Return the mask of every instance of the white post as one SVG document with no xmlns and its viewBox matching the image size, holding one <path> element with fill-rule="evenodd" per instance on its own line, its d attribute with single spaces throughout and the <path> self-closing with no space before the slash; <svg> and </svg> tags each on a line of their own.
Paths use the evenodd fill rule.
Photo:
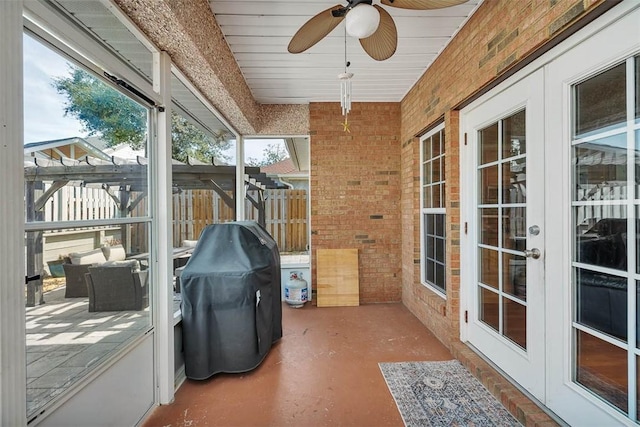
<svg viewBox="0 0 640 427">
<path fill-rule="evenodd" d="M 245 219 L 244 202 L 245 198 L 244 171 L 245 167 L 244 160 L 244 138 L 237 134 L 236 143 L 236 198 L 235 202 L 236 210 L 236 220 L 241 221 Z"/>
<path fill-rule="evenodd" d="M 152 176 L 153 194 L 155 194 L 153 201 L 155 246 L 157 250 L 157 261 L 154 265 L 157 315 L 156 320 L 156 343 L 158 390 L 159 404 L 167 404 L 173 401 L 174 395 L 174 343 L 172 269 L 173 265 L 172 252 L 173 245 L 172 220 L 172 197 L 171 128 L 171 59 L 166 52 L 154 53 L 154 68 L 158 71 L 153 74 L 158 77 L 154 83 L 154 90 L 161 95 L 161 106 L 157 108 L 157 143 L 154 150 L 155 158 Z"/>
<path fill-rule="evenodd" d="M 0 1 L 0 86 L 0 201 L 0 233 L 3 243 L 0 247 L 0 270 L 2 274 L 2 286 L 0 286 L 0 426 L 26 425 L 26 395 L 25 278 L 24 188 L 23 151 L 23 22 L 22 18 L 23 4 L 22 0 Z"/>
</svg>

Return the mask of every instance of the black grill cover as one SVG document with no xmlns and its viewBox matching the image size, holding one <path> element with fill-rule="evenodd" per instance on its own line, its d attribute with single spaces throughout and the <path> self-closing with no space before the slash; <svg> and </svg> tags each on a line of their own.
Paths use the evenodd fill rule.
<svg viewBox="0 0 640 427">
<path fill-rule="evenodd" d="M 274 342 L 282 336 L 282 309 L 280 297 L 280 258 L 276 242 L 258 223 L 251 221 L 209 225 L 202 232 L 192 255 L 181 276 L 183 340 L 186 376 L 191 379 L 205 379 L 219 372 L 244 372 L 255 368 L 261 363 Z"/>
</svg>

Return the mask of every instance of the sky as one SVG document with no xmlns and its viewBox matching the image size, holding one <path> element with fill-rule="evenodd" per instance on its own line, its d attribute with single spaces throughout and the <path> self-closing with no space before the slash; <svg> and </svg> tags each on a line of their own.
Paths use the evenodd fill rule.
<svg viewBox="0 0 640 427">
<path fill-rule="evenodd" d="M 64 117 L 64 108 L 66 97 L 58 93 L 52 84 L 52 79 L 69 75 L 70 69 L 69 63 L 61 56 L 32 38 L 25 34 L 24 38 L 24 139 L 25 143 L 74 137 L 87 137 L 87 133 L 74 117 Z M 268 144 L 285 144 L 282 139 L 270 140 L 260 139 L 258 140 L 245 140 L 245 161 L 250 158 L 261 159 Z M 231 159 L 231 164 L 235 163 L 235 143 L 232 149 L 226 153 Z"/>
<path fill-rule="evenodd" d="M 77 136 L 82 137 L 87 136 L 86 132 L 82 131 L 82 125 L 76 120 L 69 117 L 64 117 L 64 105 L 66 98 L 58 93 L 52 85 L 52 78 L 68 75 L 69 71 L 69 66 L 66 60 L 30 37 L 24 35 L 24 118 L 25 122 L 24 131 L 24 143 L 39 141 L 59 139 Z"/>
</svg>

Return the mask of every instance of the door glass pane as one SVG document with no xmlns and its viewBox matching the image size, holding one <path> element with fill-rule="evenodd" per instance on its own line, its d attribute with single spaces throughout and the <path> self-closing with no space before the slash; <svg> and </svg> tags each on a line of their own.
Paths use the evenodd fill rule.
<svg viewBox="0 0 640 427">
<path fill-rule="evenodd" d="M 495 250 L 480 248 L 479 252 L 481 269 L 480 274 L 480 281 L 486 285 L 498 289 L 499 285 L 498 271 L 499 257 L 499 252 Z"/>
<path fill-rule="evenodd" d="M 503 197 L 502 202 L 511 204 L 516 203 L 526 203 L 526 158 L 519 158 L 502 164 Z"/>
<path fill-rule="evenodd" d="M 506 298 L 502 297 L 504 310 L 503 315 L 503 323 L 504 335 L 522 348 L 526 349 L 527 322 L 526 321 L 527 309 L 524 305 Z"/>
<path fill-rule="evenodd" d="M 498 294 L 484 288 L 479 287 L 479 319 L 497 331 L 499 331 L 499 313 Z"/>
<path fill-rule="evenodd" d="M 578 201 L 609 200 L 619 200 L 627 198 L 627 161 L 626 134 L 622 133 L 577 145 L 574 151 L 574 162 L 576 170 L 576 183 L 574 199 Z"/>
<path fill-rule="evenodd" d="M 479 165 L 489 163 L 498 160 L 498 122 L 478 132 L 479 134 L 479 148 L 480 158 Z"/>
<path fill-rule="evenodd" d="M 498 209 L 492 208 L 483 208 L 479 210 L 482 226 L 480 232 L 480 243 L 496 247 L 498 246 Z"/>
<path fill-rule="evenodd" d="M 480 204 L 498 204 L 498 166 L 491 166 L 480 169 L 480 193 L 481 195 Z"/>
<path fill-rule="evenodd" d="M 625 122 L 626 118 L 626 67 L 624 63 L 599 74 L 575 86 L 575 128 L 574 133 L 575 137 L 580 137 L 594 130 L 599 130 Z"/>
<path fill-rule="evenodd" d="M 526 281 L 527 277 L 526 272 L 526 259 L 527 258 L 507 253 L 503 253 L 503 291 L 524 301 L 526 301 Z"/>
<path fill-rule="evenodd" d="M 575 380 L 606 401 L 626 412 L 628 405 L 628 370 L 627 355 L 626 351 L 577 329 L 576 376 Z"/>
<path fill-rule="evenodd" d="M 576 272 L 577 296 L 577 321 L 582 324 L 593 328 L 624 341 L 627 339 L 627 278 L 578 268 Z"/>
<path fill-rule="evenodd" d="M 503 215 L 502 216 L 503 227 L 502 242 L 502 247 L 505 248 L 514 250 L 523 251 L 526 249 L 526 207 L 514 207 L 506 208 L 502 208 Z"/>
<path fill-rule="evenodd" d="M 576 240 L 575 260 L 580 263 L 626 271 L 627 267 L 627 229 L 626 206 L 622 205 L 597 205 L 593 206 L 579 206 L 574 208 L 577 221 L 576 228 L 579 233 Z M 582 230 L 579 225 L 585 222 L 581 218 L 586 215 L 596 221 L 591 227 Z"/>
<path fill-rule="evenodd" d="M 503 131 L 502 158 L 504 159 L 526 153 L 526 141 L 525 124 L 526 114 L 524 110 L 503 120 Z"/>
</svg>

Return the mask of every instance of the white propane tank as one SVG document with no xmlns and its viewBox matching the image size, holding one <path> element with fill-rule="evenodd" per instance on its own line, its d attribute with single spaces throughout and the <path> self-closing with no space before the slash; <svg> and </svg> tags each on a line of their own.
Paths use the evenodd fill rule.
<svg viewBox="0 0 640 427">
<path fill-rule="evenodd" d="M 297 271 L 291 271 L 290 276 L 285 285 L 285 300 L 292 308 L 300 308 L 308 301 L 308 291 L 307 282 L 302 277 L 302 273 Z"/>
</svg>

